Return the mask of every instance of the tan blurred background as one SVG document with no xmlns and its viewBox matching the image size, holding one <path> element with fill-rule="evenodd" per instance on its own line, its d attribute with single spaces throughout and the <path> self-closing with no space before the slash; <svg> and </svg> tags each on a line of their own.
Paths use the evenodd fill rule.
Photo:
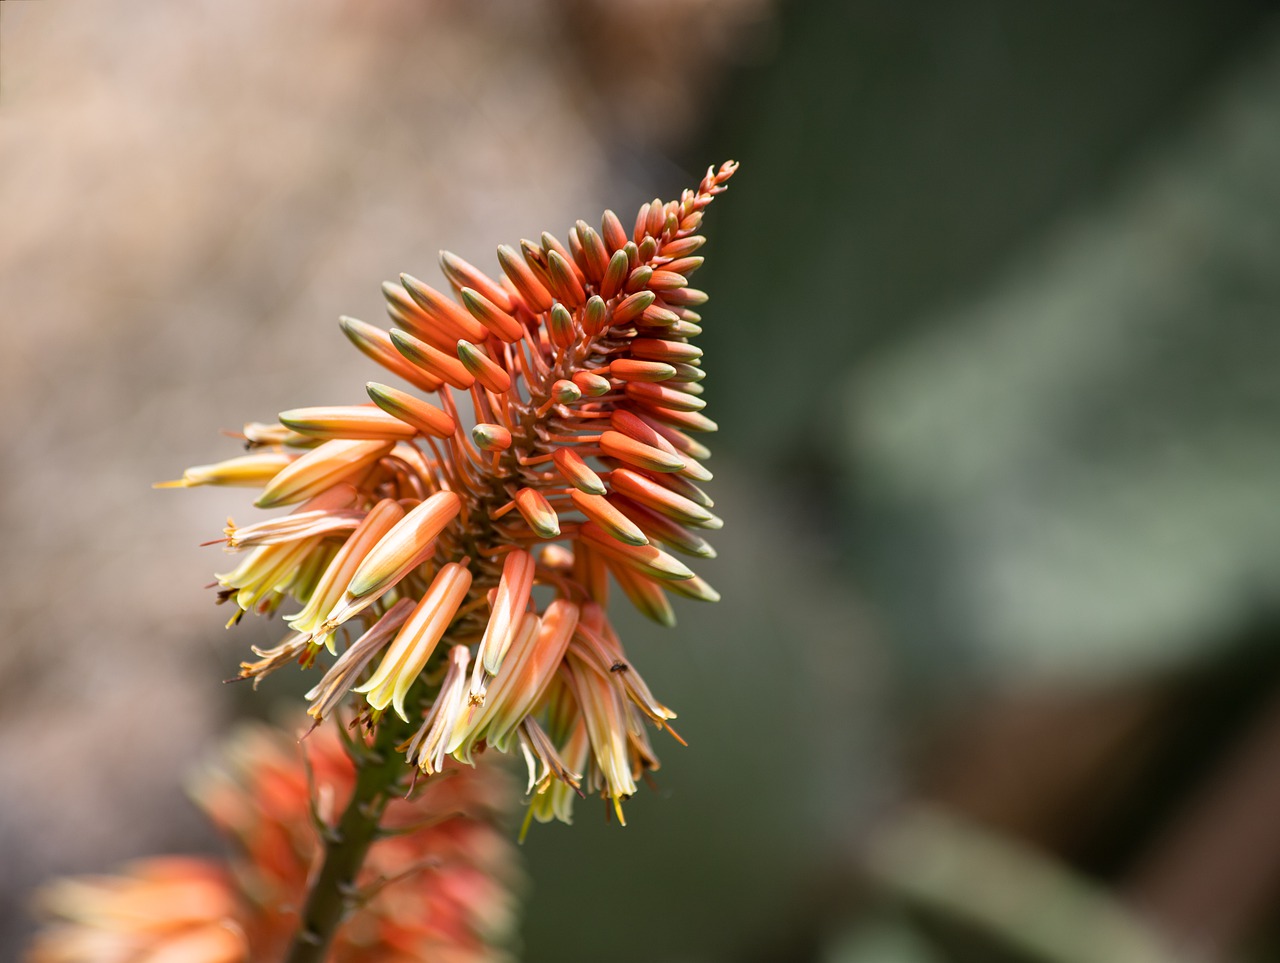
<svg viewBox="0 0 1280 963">
<path fill-rule="evenodd" d="M 251 511 L 236 492 L 152 492 L 149 483 L 236 451 L 218 432 L 296 405 L 360 400 L 370 368 L 337 331 L 339 313 L 380 320 L 380 282 L 404 271 L 431 278 L 442 246 L 489 267 L 494 246 L 674 193 L 729 156 L 744 168 L 709 217 L 707 343 L 718 509 L 728 522 L 707 575 L 726 597 L 717 608 L 681 607 L 675 633 L 624 619 L 630 648 L 692 745 L 664 747 L 661 780 L 623 832 L 583 805 L 577 826 L 541 828 L 525 847 L 534 884 L 523 937 L 527 960 L 816 961 L 820 963 L 1280 959 L 1280 647 L 1280 446 L 1280 326 L 1280 21 L 1269 3 L 1045 5 L 735 0 L 602 0 L 203 2 L 0 0 L 0 546 L 0 958 L 13 958 L 29 932 L 29 890 L 54 873 L 101 870 L 137 854 L 215 847 L 182 794 L 182 777 L 241 716 L 270 717 L 297 700 L 301 684 L 274 676 L 258 693 L 222 684 L 252 641 L 274 640 L 276 628 L 248 622 L 229 633 L 203 586 L 225 559 L 200 543 Z"/>
</svg>

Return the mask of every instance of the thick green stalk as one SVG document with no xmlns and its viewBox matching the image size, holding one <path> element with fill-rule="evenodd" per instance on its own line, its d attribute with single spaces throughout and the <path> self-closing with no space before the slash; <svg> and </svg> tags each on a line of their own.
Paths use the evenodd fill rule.
<svg viewBox="0 0 1280 963">
<path fill-rule="evenodd" d="M 413 727 L 389 713 L 381 720 L 372 748 L 352 758 L 357 770 L 355 787 L 349 802 L 337 824 L 329 829 L 324 840 L 323 864 L 310 890 L 286 962 L 291 963 L 322 963 L 327 960 L 334 935 L 354 905 L 356 880 L 369 850 L 378 837 L 381 820 L 389 800 L 398 793 L 407 770 L 404 759 L 395 747 L 407 739 Z"/>
</svg>

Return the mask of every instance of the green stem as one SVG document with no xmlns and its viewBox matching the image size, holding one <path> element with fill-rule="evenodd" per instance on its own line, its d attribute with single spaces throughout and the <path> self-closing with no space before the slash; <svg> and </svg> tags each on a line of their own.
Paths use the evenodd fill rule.
<svg viewBox="0 0 1280 963">
<path fill-rule="evenodd" d="M 310 890 L 286 962 L 291 963 L 323 963 L 328 957 L 331 944 L 338 928 L 354 907 L 356 895 L 355 883 L 368 851 L 378 837 L 381 820 L 388 802 L 399 790 L 408 767 L 395 747 L 411 735 L 412 728 L 392 714 L 381 719 L 372 747 L 352 760 L 357 769 L 356 782 L 350 801 L 337 824 L 328 831 L 324 840 L 323 864 Z"/>
</svg>

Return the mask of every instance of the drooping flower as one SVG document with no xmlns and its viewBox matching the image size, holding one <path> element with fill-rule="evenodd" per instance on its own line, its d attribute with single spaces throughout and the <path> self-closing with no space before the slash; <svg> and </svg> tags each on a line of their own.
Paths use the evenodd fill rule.
<svg viewBox="0 0 1280 963">
<path fill-rule="evenodd" d="M 297 506 L 290 514 L 226 532 L 226 547 L 249 554 L 219 579 L 221 599 L 236 605 L 233 623 L 246 611 L 273 612 L 290 598 L 301 604 L 285 640 L 242 664 L 242 675 L 256 680 L 291 660 L 310 667 L 323 647 L 340 656 L 308 694 L 316 722 L 334 713 L 349 696 L 363 696 L 361 717 L 376 726 L 387 709 L 422 726 L 405 747 L 410 762 L 429 774 L 442 770 L 445 755 L 467 762 L 484 747 L 521 752 L 529 763 L 534 817 L 570 819 L 571 793 L 585 786 L 619 806 L 645 771 L 658 768 L 644 723 L 664 728 L 675 713 L 657 703 L 627 661 L 605 614 L 610 576 L 640 611 L 666 626 L 675 623 L 670 594 L 712 602 L 718 595 L 674 554 L 710 559 L 715 552 L 699 532 L 722 527 L 704 490 L 709 452 L 693 435 L 716 430 L 704 410 L 698 308 L 707 298 L 688 281 L 699 266 L 703 212 L 737 168 L 729 161 L 675 201 L 643 204 L 630 231 L 609 211 L 597 230 L 579 220 L 563 243 L 551 235 L 498 250 L 498 279 L 443 251 L 440 265 L 456 299 L 407 274 L 384 287 L 391 330 L 344 317 L 341 329 L 359 350 L 414 391 L 369 382 L 370 405 L 291 409 L 274 425 L 246 425 L 250 454 L 189 470 L 171 485 L 261 485 L 259 508 Z"/>
<path fill-rule="evenodd" d="M 63 879 L 48 885 L 38 898 L 39 908 L 53 923 L 34 942 L 26 963 L 258 963 L 282 958 L 297 923 L 297 913 L 324 848 L 315 821 L 341 808 L 352 789 L 356 770 L 343 750 L 337 729 L 330 726 L 299 745 L 283 733 L 263 728 L 244 729 L 232 742 L 223 759 L 196 779 L 192 794 L 235 849 L 229 862 L 211 857 L 158 857 L 130 863 L 118 875 Z M 425 959 L 480 963 L 503 961 L 516 918 L 513 887 L 518 881 L 512 844 L 496 823 L 507 794 L 504 775 L 492 766 L 469 768 L 452 764 L 443 778 L 419 783 L 410 798 L 392 802 L 385 821 L 386 836 L 371 847 L 353 902 L 353 914 L 337 938 L 330 958 L 336 963 L 414 963 Z"/>
</svg>

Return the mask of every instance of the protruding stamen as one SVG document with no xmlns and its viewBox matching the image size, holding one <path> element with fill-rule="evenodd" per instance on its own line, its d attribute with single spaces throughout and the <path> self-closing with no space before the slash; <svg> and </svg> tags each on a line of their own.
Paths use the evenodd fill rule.
<svg viewBox="0 0 1280 963">
<path fill-rule="evenodd" d="M 392 704 L 396 714 L 408 722 L 404 702 L 409 688 L 418 677 L 466 596 L 472 581 L 469 569 L 464 565 L 450 562 L 442 567 L 425 594 L 399 632 L 377 669 L 368 681 L 353 691 L 367 694 L 369 705 L 381 710 Z"/>
<path fill-rule="evenodd" d="M 443 770 L 447 742 L 467 706 L 466 682 L 470 653 L 466 645 L 456 645 L 450 650 L 449 666 L 434 702 L 417 733 L 407 746 L 407 761 L 417 764 L 424 774 L 431 775 Z"/>
<path fill-rule="evenodd" d="M 413 599 L 403 598 L 395 603 L 372 627 L 351 644 L 326 673 L 319 683 L 306 693 L 305 698 L 313 703 L 307 713 L 319 722 L 339 706 L 356 680 L 372 660 L 386 645 L 409 616 L 415 605 Z"/>
<path fill-rule="evenodd" d="M 344 591 L 367 554 L 405 515 L 405 510 L 393 499 L 387 498 L 377 503 L 343 545 L 325 570 L 302 611 L 285 618 L 298 632 L 309 635 L 319 634 L 325 618 L 341 600 Z M 332 642 L 330 637 L 325 640 L 332 650 Z"/>
<path fill-rule="evenodd" d="M 258 452 L 207 465 L 194 466 L 185 470 L 181 479 L 155 483 L 154 488 L 186 488 L 208 485 L 247 487 L 257 488 L 269 482 L 295 460 L 295 456 L 280 452 Z"/>
<path fill-rule="evenodd" d="M 520 723 L 546 691 L 561 664 L 578 621 L 579 606 L 564 599 L 555 599 L 547 608 L 545 615 L 540 619 L 530 613 L 521 621 L 502 668 L 487 691 L 484 705 L 467 724 L 460 724 L 448 750 L 464 760 L 469 757 L 470 748 L 482 737 L 499 749 L 505 748 Z"/>
<path fill-rule="evenodd" d="M 508 553 L 494 598 L 488 623 L 478 651 L 485 672 L 492 676 L 497 675 L 514 637 L 516 629 L 529 603 L 536 565 L 532 555 L 522 549 Z"/>
</svg>

